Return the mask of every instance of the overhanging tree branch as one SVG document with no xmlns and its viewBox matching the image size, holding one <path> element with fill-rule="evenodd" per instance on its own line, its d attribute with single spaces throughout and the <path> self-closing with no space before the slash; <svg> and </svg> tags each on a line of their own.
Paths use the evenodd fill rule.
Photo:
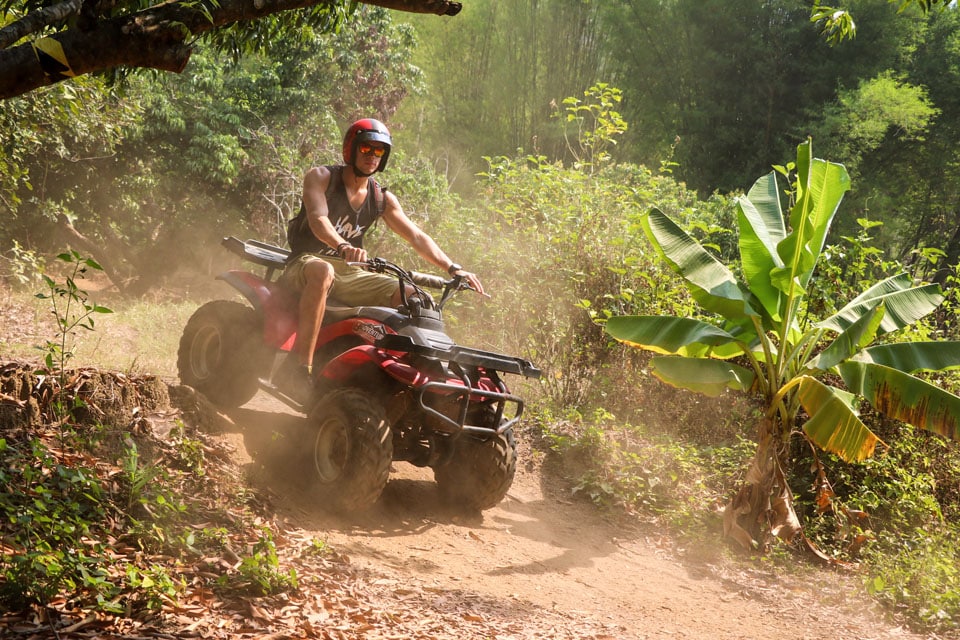
<svg viewBox="0 0 960 640">
<path fill-rule="evenodd" d="M 0 49 L 4 49 L 26 36 L 36 33 L 48 26 L 63 22 L 79 12 L 83 0 L 67 0 L 67 1 L 31 12 L 23 18 L 0 29 Z"/>
<path fill-rule="evenodd" d="M 130 14 L 107 19 L 83 20 L 85 28 L 69 28 L 53 35 L 7 49 L 0 49 L 0 99 L 7 99 L 75 76 L 121 67 L 149 68 L 180 73 L 191 55 L 191 42 L 198 35 L 236 22 L 254 20 L 281 12 L 334 3 L 336 0 L 221 0 L 202 4 L 164 3 Z M 1 38 L 7 30 L 24 32 L 12 42 L 56 22 L 55 15 L 66 17 L 77 13 L 81 0 L 69 1 L 29 15 L 0 31 Z M 462 4 L 448 0 L 363 0 L 364 3 L 399 11 L 456 16 Z"/>
</svg>

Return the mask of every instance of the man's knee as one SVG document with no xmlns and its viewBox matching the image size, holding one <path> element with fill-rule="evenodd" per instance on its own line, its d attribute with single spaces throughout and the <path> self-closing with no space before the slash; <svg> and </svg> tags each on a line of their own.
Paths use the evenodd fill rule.
<svg viewBox="0 0 960 640">
<path fill-rule="evenodd" d="M 305 288 L 328 290 L 333 284 L 335 273 L 332 265 L 324 260 L 312 260 L 304 266 L 304 272 Z"/>
</svg>

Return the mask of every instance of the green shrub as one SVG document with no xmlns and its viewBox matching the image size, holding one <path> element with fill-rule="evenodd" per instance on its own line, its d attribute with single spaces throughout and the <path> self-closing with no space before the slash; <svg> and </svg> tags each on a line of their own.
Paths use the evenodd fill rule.
<svg viewBox="0 0 960 640">
<path fill-rule="evenodd" d="M 102 590 L 106 585 L 101 579 L 104 562 L 101 545 L 84 543 L 99 540 L 99 525 L 110 513 L 105 500 L 105 493 L 95 471 L 71 459 L 68 464 L 61 460 L 39 439 L 10 443 L 0 438 L 0 532 L 5 545 L 15 552 L 0 554 L 0 603 L 14 610 L 31 603 L 45 602 L 61 590 Z"/>
<path fill-rule="evenodd" d="M 598 506 L 647 517 L 656 516 L 686 532 L 704 530 L 703 505 L 731 492 L 733 488 L 731 478 L 752 453 L 752 443 L 741 437 L 730 443 L 712 446 L 691 444 L 668 434 L 651 434 L 647 429 L 619 421 L 611 414 L 598 410 L 589 420 L 573 413 L 562 419 L 552 419 L 541 415 L 538 421 L 543 439 L 557 459 L 557 467 L 570 482 L 572 493 L 585 496 Z"/>
</svg>

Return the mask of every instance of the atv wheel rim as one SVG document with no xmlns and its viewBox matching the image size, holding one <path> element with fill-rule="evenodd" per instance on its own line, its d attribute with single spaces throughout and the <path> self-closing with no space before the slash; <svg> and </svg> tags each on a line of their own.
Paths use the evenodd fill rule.
<svg viewBox="0 0 960 640">
<path fill-rule="evenodd" d="M 220 332 L 216 327 L 206 327 L 197 332 L 190 351 L 190 368 L 198 380 L 206 380 L 212 375 L 221 359 L 222 343 Z"/>
<path fill-rule="evenodd" d="M 344 425 L 339 420 L 330 420 L 321 425 L 316 440 L 314 450 L 314 460 L 315 468 L 321 481 L 326 483 L 335 481 L 343 474 L 349 455 L 350 443 L 348 434 Z"/>
</svg>

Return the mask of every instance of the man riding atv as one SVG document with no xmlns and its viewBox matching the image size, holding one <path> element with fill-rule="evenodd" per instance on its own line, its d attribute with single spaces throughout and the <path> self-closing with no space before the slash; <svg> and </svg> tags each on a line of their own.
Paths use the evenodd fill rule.
<svg viewBox="0 0 960 640">
<path fill-rule="evenodd" d="M 511 391 L 503 377 L 509 374 L 538 379 L 541 371 L 525 358 L 463 346 L 445 333 L 442 308 L 458 292 L 467 288 L 483 293 L 479 278 L 453 262 L 436 243 L 404 214 L 395 196 L 383 191 L 371 176 L 386 166 L 391 148 L 391 137 L 382 123 L 368 118 L 352 124 L 343 140 L 343 165 L 313 168 L 306 173 L 301 211 L 288 225 L 289 250 L 257 241 L 226 237 L 221 245 L 248 262 L 265 267 L 262 277 L 245 269 L 231 269 L 216 276 L 245 297 L 247 302 L 218 299 L 202 304 L 187 321 L 178 349 L 178 369 L 182 383 L 195 388 L 223 410 L 240 407 L 261 390 L 306 416 L 290 464 L 302 465 L 320 504 L 336 510 L 358 511 L 374 505 L 386 485 L 394 461 L 432 469 L 440 494 L 459 508 L 478 512 L 493 507 L 505 497 L 515 476 L 517 452 L 514 430 L 524 411 L 524 399 Z M 368 259 L 362 245 L 364 234 L 379 216 L 427 261 L 451 273 L 450 279 L 407 270 L 383 258 Z M 426 288 L 442 291 L 436 300 Z"/>
<path fill-rule="evenodd" d="M 300 293 L 299 324 L 293 348 L 274 376 L 274 383 L 299 402 L 307 404 L 313 392 L 312 366 L 318 335 L 328 298 L 332 296 L 345 306 L 397 306 L 402 298 L 397 279 L 383 274 L 371 273 L 347 263 L 367 261 L 367 254 L 363 247 L 364 235 L 378 218 L 382 218 L 388 227 L 410 244 L 421 257 L 452 275 L 460 275 L 473 289 L 482 294 L 483 288 L 479 278 L 451 260 L 435 241 L 405 214 L 396 196 L 382 188 L 372 176 L 386 168 L 392 147 L 391 135 L 385 125 L 376 119 L 366 118 L 354 122 L 345 132 L 342 149 L 343 165 L 312 167 L 305 175 L 301 210 L 288 227 L 288 240 L 292 252 L 281 279 L 282 284 Z"/>
</svg>

